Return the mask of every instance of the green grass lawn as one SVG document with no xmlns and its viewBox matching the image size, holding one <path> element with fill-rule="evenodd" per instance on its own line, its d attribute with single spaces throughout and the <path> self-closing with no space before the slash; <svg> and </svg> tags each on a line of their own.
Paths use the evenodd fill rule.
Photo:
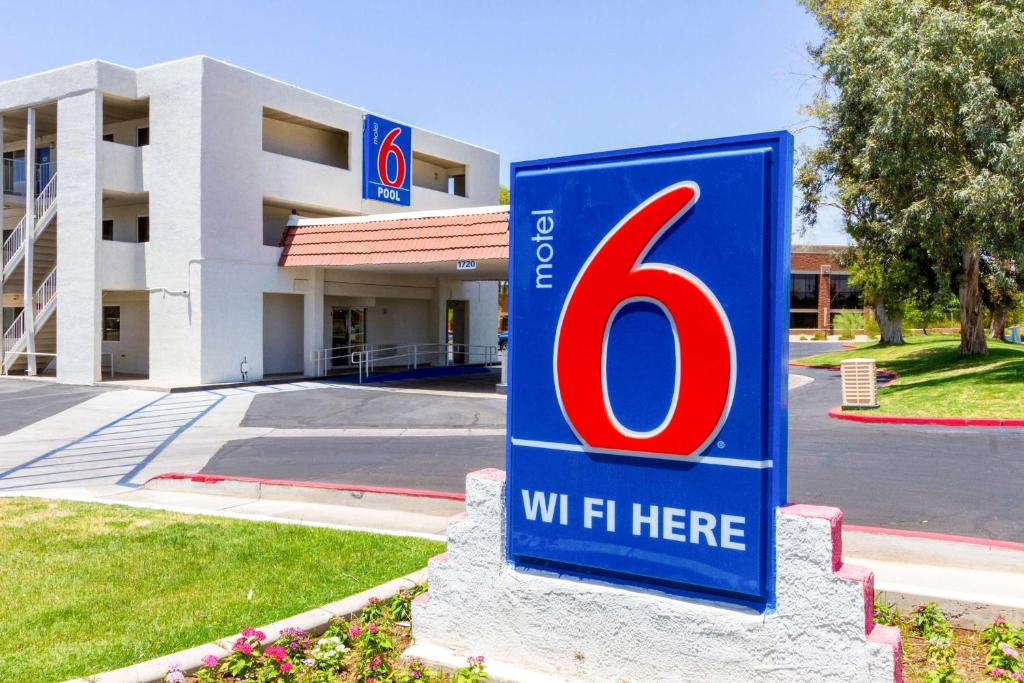
<svg viewBox="0 0 1024 683">
<path fill-rule="evenodd" d="M 892 384 L 878 391 L 879 410 L 870 412 L 906 416 L 1009 418 L 1024 418 L 1024 345 L 1013 345 L 1000 341 L 988 340 L 989 352 L 988 356 L 962 357 L 958 354 L 959 337 L 930 335 L 907 337 L 907 344 L 900 346 L 873 344 L 859 345 L 857 349 L 819 355 L 801 359 L 797 362 L 813 365 L 838 365 L 844 358 L 867 357 L 876 358 L 877 368 L 896 372 L 900 377 Z"/>
<path fill-rule="evenodd" d="M 0 681 L 29 682 L 61 681 L 124 666 L 233 634 L 246 625 L 261 625 L 325 604 L 421 568 L 430 557 L 445 550 L 440 542 L 272 523 L 249 522 L 105 505 L 23 498 L 0 498 Z"/>
</svg>

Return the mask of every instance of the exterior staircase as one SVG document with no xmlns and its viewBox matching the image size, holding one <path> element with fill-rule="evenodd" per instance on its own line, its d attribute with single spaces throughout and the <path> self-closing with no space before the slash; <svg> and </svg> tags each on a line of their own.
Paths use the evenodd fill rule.
<svg viewBox="0 0 1024 683">
<path fill-rule="evenodd" d="M 57 176 L 55 172 L 35 199 L 35 214 L 37 219 L 33 228 L 33 276 L 34 294 L 31 302 L 25 302 L 25 306 L 32 305 L 34 312 L 34 324 L 35 352 L 39 354 L 56 354 L 56 309 L 57 297 L 56 228 L 47 231 L 48 226 L 55 222 L 57 207 Z M 2 245 L 2 279 L 4 292 L 22 292 L 24 285 L 25 240 L 27 233 L 27 220 L 23 218 Z M 27 357 L 22 354 L 29 342 L 24 309 L 3 332 L 2 373 L 7 374 L 24 370 L 27 365 Z M 54 356 L 42 356 L 36 363 L 40 371 L 53 361 Z"/>
</svg>

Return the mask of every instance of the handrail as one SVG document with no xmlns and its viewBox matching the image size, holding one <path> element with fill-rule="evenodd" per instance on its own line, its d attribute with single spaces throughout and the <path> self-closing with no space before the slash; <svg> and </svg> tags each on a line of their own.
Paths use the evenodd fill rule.
<svg viewBox="0 0 1024 683">
<path fill-rule="evenodd" d="M 21 249 L 24 243 L 25 229 L 27 216 L 23 216 L 12 232 L 3 243 L 2 252 L 3 266 L 6 270 L 7 265 L 11 262 Z"/>
<path fill-rule="evenodd" d="M 460 356 L 466 361 L 474 355 L 482 355 L 484 364 L 498 363 L 497 346 L 444 343 L 422 343 L 390 346 L 383 350 L 387 355 L 372 352 L 356 352 L 352 354 L 353 364 L 357 365 L 359 382 L 370 375 L 374 367 L 385 361 L 404 359 L 407 368 L 419 368 L 420 361 L 443 355 L 444 365 L 448 366 L 454 363 L 456 358 Z M 401 352 L 404 348 L 409 350 Z"/>
<path fill-rule="evenodd" d="M 51 207 L 57 196 L 57 174 L 55 171 L 44 187 L 35 198 L 35 214 L 37 221 Z"/>
<path fill-rule="evenodd" d="M 3 337 L 3 343 L 5 356 L 13 350 L 24 335 L 25 331 L 25 318 L 23 309 L 15 318 L 4 332 Z"/>
<path fill-rule="evenodd" d="M 33 298 L 33 302 L 37 313 L 41 311 L 53 300 L 56 295 L 57 287 L 57 266 L 54 267 L 35 291 Z"/>
<path fill-rule="evenodd" d="M 333 347 L 312 351 L 312 359 L 315 364 L 316 372 L 317 376 L 323 376 L 327 374 L 328 366 L 335 360 L 339 358 L 351 357 L 353 350 L 361 351 L 375 348 L 373 344 L 349 344 L 349 345 Z"/>
</svg>

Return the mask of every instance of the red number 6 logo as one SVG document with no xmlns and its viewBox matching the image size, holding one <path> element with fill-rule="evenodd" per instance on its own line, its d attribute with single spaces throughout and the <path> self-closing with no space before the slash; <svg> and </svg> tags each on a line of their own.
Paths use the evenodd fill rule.
<svg viewBox="0 0 1024 683">
<path fill-rule="evenodd" d="M 644 263 L 644 258 L 666 230 L 698 201 L 699 187 L 691 181 L 668 186 L 639 205 L 606 235 L 584 264 L 568 294 L 556 331 L 554 367 L 557 394 L 565 417 L 582 443 L 593 449 L 629 453 L 637 452 L 671 456 L 686 456 L 701 452 L 714 438 L 727 417 L 733 396 L 735 372 L 735 348 L 730 324 L 718 300 L 703 282 L 685 270 L 666 263 Z M 657 305 L 668 319 L 674 335 L 675 358 L 673 394 L 669 409 L 659 426 L 640 433 L 623 426 L 614 415 L 609 398 L 606 370 L 606 352 L 611 325 L 621 308 L 632 302 L 648 302 Z"/>
<path fill-rule="evenodd" d="M 390 187 L 401 187 L 404 183 L 406 172 L 406 161 L 402 151 L 394 142 L 401 132 L 401 128 L 394 128 L 384 138 L 379 149 L 377 162 L 379 176 L 382 183 Z M 396 171 L 394 181 L 388 176 L 387 167 L 388 156 L 394 154 L 396 161 Z"/>
</svg>

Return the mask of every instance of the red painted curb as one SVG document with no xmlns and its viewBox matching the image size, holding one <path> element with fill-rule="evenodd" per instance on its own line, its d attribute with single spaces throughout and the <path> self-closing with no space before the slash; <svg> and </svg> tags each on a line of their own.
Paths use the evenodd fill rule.
<svg viewBox="0 0 1024 683">
<path fill-rule="evenodd" d="M 209 475 L 194 473 L 164 473 L 151 478 L 146 483 L 158 479 L 187 480 L 207 484 L 214 484 L 225 481 L 256 483 L 270 485 L 372 493 L 461 501 L 465 501 L 465 495 L 460 493 L 432 490 L 394 487 L 384 487 L 289 480 L 267 479 L 253 477 L 214 475 Z"/>
<path fill-rule="evenodd" d="M 828 416 L 837 419 L 868 423 L 903 424 L 944 426 L 959 427 L 1001 427 L 1005 428 L 1024 427 L 1024 419 L 976 418 L 958 418 L 915 416 L 901 416 L 870 414 L 843 411 L 841 406 L 837 406 L 828 411 Z"/>
<path fill-rule="evenodd" d="M 1024 543 L 983 538 L 924 531 L 886 528 L 856 525 L 844 524 L 844 530 L 883 535 L 889 535 L 910 538 L 919 538 L 1007 549 L 1016 551 L 1024 552 Z"/>
</svg>

